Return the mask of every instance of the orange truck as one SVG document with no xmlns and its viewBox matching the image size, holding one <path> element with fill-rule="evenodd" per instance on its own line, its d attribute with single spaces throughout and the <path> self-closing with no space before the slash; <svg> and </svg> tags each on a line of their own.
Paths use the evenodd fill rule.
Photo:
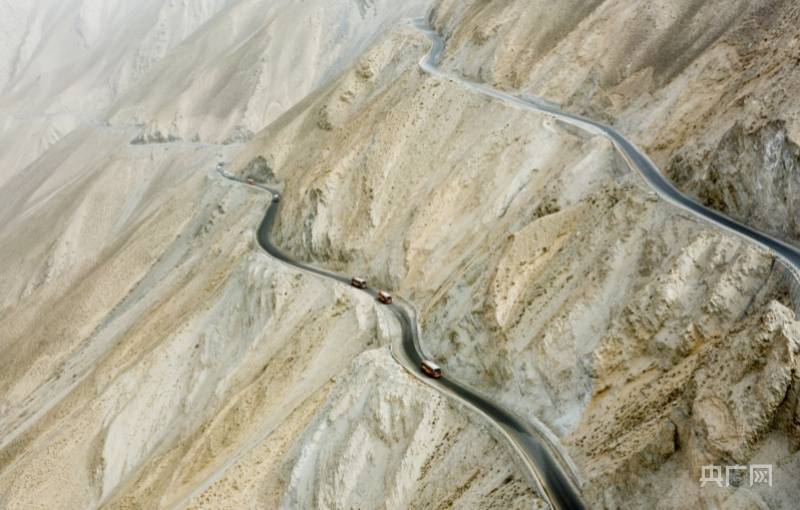
<svg viewBox="0 0 800 510">
<path fill-rule="evenodd" d="M 442 376 L 442 370 L 438 365 L 433 362 L 429 360 L 421 360 L 420 367 L 423 373 L 429 377 L 437 379 Z"/>
</svg>

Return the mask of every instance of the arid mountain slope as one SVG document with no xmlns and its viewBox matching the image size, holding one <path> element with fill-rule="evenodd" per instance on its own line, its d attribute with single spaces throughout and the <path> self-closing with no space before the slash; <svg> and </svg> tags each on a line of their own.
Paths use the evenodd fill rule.
<svg viewBox="0 0 800 510">
<path fill-rule="evenodd" d="M 384 28 L 407 16 L 423 16 L 425 0 L 398 3 L 385 1 L 371 2 L 347 0 L 302 2 L 291 0 L 272 2 L 249 0 L 208 0 L 188 2 L 71 0 L 57 3 L 27 0 L 0 4 L 0 17 L 16 21 L 4 35 L 0 59 L 0 91 L 0 183 L 16 173 L 77 126 L 89 124 L 143 125 L 142 141 L 181 140 L 226 143 L 244 140 L 352 62 Z"/>
<path fill-rule="evenodd" d="M 388 347 L 398 326 L 373 299 L 270 260 L 253 236 L 269 200 L 262 192 L 221 178 L 216 164 L 283 189 L 275 242 L 297 257 L 353 275 L 412 299 L 420 313 L 424 346 L 447 371 L 531 420 L 540 420 L 557 435 L 579 470 L 588 506 L 604 508 L 791 508 L 798 497 L 800 335 L 792 282 L 773 256 L 660 202 L 604 140 L 543 116 L 476 95 L 454 80 L 428 76 L 416 66 L 430 42 L 403 17 L 427 12 L 421 3 L 258 1 L 143 4 L 139 20 L 163 19 L 169 35 L 140 73 L 127 74 L 130 44 L 114 44 L 115 19 L 128 11 L 76 0 L 64 27 L 56 23 L 46 36 L 8 34 L 0 59 L 7 70 L 23 40 L 42 41 L 24 71 L 13 71 L 0 102 L 9 113 L 1 145 L 30 137 L 23 150 L 1 154 L 13 164 L 0 183 L 0 325 L 0 505 L 9 508 L 352 508 L 526 508 L 547 506 L 530 488 L 509 447 L 495 439 L 482 419 L 417 382 L 392 360 Z M 761 37 L 797 15 L 791 2 L 675 2 L 659 7 L 622 2 L 450 2 L 437 2 L 429 20 L 448 38 L 442 67 L 459 75 L 565 103 L 567 107 L 613 120 L 705 199 L 752 214 L 772 229 L 783 226 L 746 189 L 713 184 L 740 181 L 759 190 L 767 173 L 752 174 L 766 155 L 780 177 L 769 190 L 791 189 L 796 137 L 791 100 L 779 119 L 779 85 L 794 86 Z M 80 62 L 104 61 L 93 76 L 85 66 L 74 97 L 96 94 L 97 102 L 66 104 L 73 88 L 35 85 L 35 69 L 57 73 L 55 43 L 85 36 L 108 46 L 78 54 Z M 774 487 L 700 487 L 701 465 L 773 464 Z M 0 4 L 11 17 L 52 20 L 38 3 Z M 26 97 L 30 85 L 30 124 L 13 119 Z M 787 29 L 775 56 L 791 54 L 793 29 Z M 733 101 L 737 85 L 767 99 Z M 740 68 L 756 74 L 746 84 L 730 77 Z M 788 193 L 777 211 L 793 213 Z M 774 80 L 757 76 L 774 65 Z M 149 29 L 130 38 L 149 42 Z"/>
<path fill-rule="evenodd" d="M 489 3 L 440 0 L 434 9 L 433 24 L 449 36 L 445 65 L 463 74 L 511 90 L 546 98 L 568 109 L 608 120 L 635 139 L 681 188 L 734 217 L 780 236 L 799 240 L 796 196 L 799 155 L 796 148 L 800 140 L 800 82 L 796 79 L 800 58 L 800 6 L 787 0 L 731 1 L 679 0 L 658 3 L 622 2 L 561 2 L 556 8 L 545 2 L 510 0 Z"/>
<path fill-rule="evenodd" d="M 89 119 L 114 117 L 110 124 L 81 119 L 39 147 L 40 157 L 7 175 L 0 187 L 0 354 L 0 505 L 4 508 L 167 508 L 182 507 L 271 508 L 324 500 L 335 508 L 356 500 L 364 489 L 355 482 L 367 476 L 376 483 L 370 502 L 392 493 L 397 508 L 410 504 L 429 507 L 446 500 L 455 505 L 524 508 L 537 501 L 509 453 L 475 417 L 422 387 L 390 358 L 387 345 L 398 328 L 373 301 L 361 294 L 293 270 L 264 255 L 253 237 L 268 201 L 265 194 L 225 180 L 215 171 L 218 162 L 231 160 L 242 145 L 153 139 L 151 127 L 174 115 L 172 98 L 184 92 L 194 105 L 188 127 L 210 126 L 222 133 L 231 127 L 218 117 L 221 106 L 202 93 L 155 87 L 144 79 L 129 84 L 132 88 L 99 115 L 81 110 Z M 242 104 L 263 100 L 265 91 L 228 75 L 231 61 L 246 74 L 286 66 L 292 89 L 267 88 L 285 109 L 326 76 L 331 76 L 396 17 L 412 8 L 348 2 L 328 3 L 317 25 L 341 23 L 342 51 L 322 45 L 304 48 L 318 75 L 290 65 L 299 47 L 272 43 L 287 25 L 255 15 L 258 10 L 281 9 L 265 2 L 246 2 L 207 13 L 209 21 L 182 45 L 165 49 L 164 62 L 181 63 L 184 74 L 212 75 L 239 88 L 227 90 Z M 382 453 L 380 466 L 348 454 L 330 459 L 326 472 L 308 472 L 300 456 L 325 447 L 341 453 L 355 447 Z M 116 25 L 102 21 L 121 14 L 95 3 L 98 41 L 107 41 Z M 111 83 L 117 66 L 103 67 L 86 89 Z M 46 70 L 49 42 L 30 60 Z M 247 37 L 243 48 L 234 37 L 244 37 L 243 21 L 263 37 Z M 316 431 L 335 418 L 338 430 L 319 439 Z M 37 120 L 49 114 L 37 103 L 32 89 L 30 107 Z M 213 41 L 219 58 L 200 69 Z M 139 104 L 143 126 L 124 113 Z M 6 104 L 22 104 L 26 95 L 5 94 Z M 253 129 L 278 110 L 253 115 Z M 242 53 L 269 55 L 257 63 L 240 57 Z M 231 26 L 230 39 L 218 39 L 220 26 Z M 8 140 L 31 134 L 10 128 Z M 73 38 L 74 25 L 54 27 Z M 284 16 L 297 2 L 283 2 Z M 168 21 L 168 32 L 181 26 Z"/>
<path fill-rule="evenodd" d="M 282 0 L 278 2 L 239 1 L 205 25 L 201 31 L 174 51 L 149 74 L 140 87 L 130 93 L 111 109 L 111 123 L 144 124 L 146 128 L 142 138 L 146 141 L 185 140 L 196 139 L 209 142 L 226 143 L 245 140 L 351 63 L 387 27 L 406 17 L 423 15 L 425 0 L 398 2 L 384 0 L 366 2 L 347 0 L 302 2 Z"/>
<path fill-rule="evenodd" d="M 616 155 L 605 140 L 584 134 L 539 115 L 507 107 L 470 93 L 451 81 L 420 75 L 413 58 L 398 62 L 397 53 L 378 46 L 363 58 L 359 67 L 261 132 L 239 155 L 236 164 L 244 173 L 257 166 L 286 186 L 285 209 L 280 221 L 281 243 L 296 254 L 358 274 L 364 273 L 412 299 L 422 312 L 425 343 L 449 372 L 487 390 L 524 416 L 543 419 L 561 437 L 582 470 L 590 503 L 615 507 L 655 505 L 679 509 L 687 498 L 706 508 L 750 502 L 780 509 L 790 504 L 798 440 L 796 399 L 798 334 L 787 272 L 766 253 L 658 201 Z M 782 489 L 701 490 L 698 482 L 701 465 L 756 462 L 767 458 L 774 464 Z M 770 398 L 745 397 L 748 391 Z"/>
<path fill-rule="evenodd" d="M 123 94 L 131 89 L 165 56 L 194 33 L 226 4 L 225 0 L 206 0 L 187 2 L 71 0 L 56 2 L 29 0 L 0 2 L 0 17 L 3 21 L 0 52 L 0 183 L 20 171 L 73 129 L 102 120 L 105 110 Z"/>
</svg>

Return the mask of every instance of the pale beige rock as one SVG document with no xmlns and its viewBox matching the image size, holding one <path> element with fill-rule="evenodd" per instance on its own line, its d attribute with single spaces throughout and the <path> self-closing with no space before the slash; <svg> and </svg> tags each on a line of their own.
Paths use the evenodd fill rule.
<svg viewBox="0 0 800 510">
<path fill-rule="evenodd" d="M 343 23 L 365 37 L 349 48 L 301 47 L 305 63 L 324 62 L 311 78 L 255 15 L 278 5 L 235 1 L 227 8 L 198 13 L 145 68 L 165 70 L 164 80 L 125 81 L 128 93 L 107 110 L 112 126 L 70 116 L 5 122 L 4 132 L 38 141 L 8 158 L 26 164 L 36 153 L 41 159 L 0 179 L 0 501 L 6 508 L 140 508 L 409 507 L 524 508 L 539 504 L 504 444 L 493 440 L 481 420 L 418 384 L 393 363 L 384 347 L 398 327 L 366 296 L 275 263 L 260 252 L 252 236 L 267 203 L 265 195 L 222 180 L 212 171 L 220 159 L 233 171 L 278 183 L 284 192 L 275 241 L 296 256 L 355 275 L 414 300 L 421 313 L 424 345 L 448 371 L 528 418 L 539 418 L 559 436 L 578 467 L 589 506 L 613 508 L 791 508 L 798 495 L 798 329 L 783 271 L 767 253 L 660 203 L 624 165 L 607 141 L 535 114 L 480 97 L 449 80 L 424 75 L 416 66 L 429 41 L 408 25 L 385 28 L 405 11 L 388 3 L 326 4 L 326 13 L 350 13 Z M 613 116 L 663 163 L 705 127 L 712 147 L 734 117 L 757 132 L 785 97 L 756 94 L 718 117 L 708 113 L 732 97 L 731 74 L 746 56 L 753 84 L 769 84 L 755 68 L 775 65 L 765 43 L 745 37 L 753 6 L 740 3 L 718 17 L 721 1 L 638 5 L 621 2 L 564 3 L 554 8 L 512 0 L 488 3 L 440 2 L 432 19 L 449 37 L 444 67 L 497 84 L 538 93 L 597 114 Z M 699 487 L 701 465 L 733 463 L 774 463 L 775 488 L 718 489 Z M 81 32 L 89 42 L 103 40 L 101 14 L 88 3 Z M 656 59 L 659 40 L 696 42 L 697 53 Z M 265 84 L 278 75 L 258 73 L 271 67 L 298 70 L 283 92 Z M 764 140 L 794 139 L 797 123 L 790 117 Z M 629 51 L 642 36 L 629 27 L 638 20 L 652 29 L 638 51 Z M 789 31 L 775 54 L 777 60 L 794 52 Z M 316 33 L 337 22 L 309 15 Z M 305 34 L 284 23 L 274 34 Z M 780 70 L 780 81 L 792 92 L 791 73 Z M 694 10 L 696 15 L 684 28 L 674 23 Z"/>
</svg>

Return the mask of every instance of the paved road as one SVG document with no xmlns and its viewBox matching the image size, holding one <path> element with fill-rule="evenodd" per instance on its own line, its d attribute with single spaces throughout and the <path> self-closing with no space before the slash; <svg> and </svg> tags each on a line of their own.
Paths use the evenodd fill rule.
<svg viewBox="0 0 800 510">
<path fill-rule="evenodd" d="M 385 306 L 399 322 L 402 332 L 400 345 L 392 348 L 393 355 L 406 368 L 422 380 L 445 394 L 458 400 L 486 417 L 508 440 L 521 457 L 533 482 L 541 494 L 545 495 L 555 508 L 574 509 L 585 509 L 574 483 L 560 465 L 568 465 L 551 438 L 546 436 L 546 432 L 532 427 L 504 407 L 486 398 L 478 392 L 444 374 L 440 379 L 425 378 L 420 369 L 420 362 L 425 356 L 420 345 L 418 325 L 413 305 L 398 296 L 394 296 L 394 304 Z M 260 245 L 269 255 L 287 264 L 305 271 L 349 285 L 350 277 L 315 267 L 292 258 L 275 246 L 271 239 L 270 234 L 281 203 L 270 203 L 257 232 L 257 238 Z M 226 173 L 220 168 L 219 173 L 227 179 L 245 183 L 243 179 Z M 277 190 L 258 184 L 252 185 L 267 191 L 274 196 L 278 194 Z M 378 297 L 376 289 L 369 288 L 361 290 L 374 298 Z"/>
<path fill-rule="evenodd" d="M 505 436 L 524 462 L 532 481 L 555 509 L 585 509 L 575 482 L 576 476 L 571 465 L 552 436 L 544 427 L 528 424 L 507 409 L 445 374 L 440 380 L 426 378 L 419 368 L 421 359 L 425 358 L 419 340 L 419 329 L 413 305 L 396 296 L 395 304 L 386 306 L 398 320 L 402 331 L 400 348 L 392 348 L 396 359 L 419 378 L 447 395 L 455 398 L 486 417 Z M 521 108 L 544 113 L 593 133 L 605 136 L 613 143 L 629 164 L 661 198 L 719 227 L 741 236 L 769 250 L 785 262 L 796 276 L 800 275 L 800 250 L 784 242 L 744 225 L 702 205 L 678 191 L 661 173 L 648 157 L 620 133 L 611 127 L 589 119 L 561 111 L 557 106 L 535 98 L 523 98 L 499 91 L 484 84 L 470 81 L 442 70 L 435 65 L 445 45 L 437 33 L 416 22 L 417 27 L 427 35 L 432 43 L 430 51 L 420 62 L 420 68 L 425 72 L 443 77 L 475 92 Z M 268 254 L 294 267 L 349 285 L 350 278 L 294 260 L 272 243 L 270 235 L 280 204 L 271 203 L 258 230 L 258 242 Z M 369 288 L 362 290 L 373 297 L 377 296 L 377 290 Z M 220 169 L 220 173 L 226 178 L 244 182 L 238 178 L 227 174 Z M 255 185 L 275 195 L 278 191 L 259 185 Z"/>
<path fill-rule="evenodd" d="M 703 205 L 677 190 L 664 176 L 650 159 L 628 139 L 615 129 L 599 122 L 563 111 L 556 105 L 537 98 L 515 96 L 492 88 L 482 83 L 474 82 L 452 73 L 441 70 L 436 64 L 445 47 L 439 34 L 431 30 L 422 21 L 416 20 L 412 23 L 420 30 L 425 33 L 432 43 L 430 51 L 419 63 L 421 69 L 430 74 L 440 76 L 472 91 L 520 108 L 547 114 L 591 133 L 602 135 L 609 139 L 623 156 L 627 162 L 662 199 L 718 227 L 742 237 L 768 250 L 785 263 L 796 279 L 800 280 L 800 250 L 796 247 L 741 223 Z M 543 463 L 538 466 L 540 470 L 540 475 L 546 482 L 552 477 L 557 483 L 568 478 L 562 473 L 550 473 L 565 467 L 563 463 L 559 465 L 549 465 Z M 551 498 L 553 505 L 559 508 L 572 508 L 571 496 Z"/>
<path fill-rule="evenodd" d="M 571 466 L 552 437 L 542 428 L 529 425 L 505 408 L 484 397 L 478 392 L 445 375 L 437 380 L 426 378 L 419 369 L 419 363 L 424 356 L 419 339 L 419 330 L 413 306 L 396 296 L 396 303 L 387 307 L 399 322 L 402 331 L 400 348 L 393 348 L 393 353 L 403 365 L 422 380 L 479 412 L 501 431 L 520 455 L 540 493 L 546 496 L 554 508 L 567 509 L 580 509 L 585 508 L 575 484 Z M 518 107 L 547 114 L 591 132 L 606 136 L 625 158 L 632 169 L 636 170 L 661 198 L 672 204 L 720 227 L 766 248 L 787 264 L 796 277 L 800 277 L 800 250 L 780 240 L 749 227 L 703 205 L 681 193 L 666 179 L 648 157 L 614 128 L 586 118 L 561 111 L 557 106 L 538 99 L 514 96 L 443 71 L 435 65 L 445 46 L 439 35 L 417 23 L 433 43 L 430 50 L 420 63 L 421 70 L 443 77 L 473 91 Z M 273 257 L 297 268 L 349 285 L 350 278 L 291 259 L 272 243 L 270 235 L 280 204 L 270 204 L 259 227 L 257 236 L 260 246 Z M 240 182 L 244 181 L 219 169 L 223 177 Z M 255 185 L 275 195 L 278 191 L 259 185 Z M 374 298 L 378 292 L 373 289 L 364 289 Z"/>
<path fill-rule="evenodd" d="M 472 82 L 454 74 L 443 71 L 435 65 L 444 48 L 444 44 L 439 34 L 427 28 L 420 21 L 414 22 L 432 41 L 431 51 L 420 61 L 420 68 L 431 74 L 441 76 L 477 93 L 491 97 L 520 108 L 544 113 L 578 127 L 586 131 L 607 137 L 615 146 L 629 164 L 662 199 L 706 221 L 755 243 L 770 251 L 786 263 L 796 278 L 800 279 L 800 250 L 782 241 L 743 224 L 701 204 L 677 190 L 664 176 L 652 161 L 639 149 L 616 129 L 596 121 L 560 110 L 558 106 L 540 99 L 527 97 L 519 97 L 494 89 L 482 83 Z"/>
</svg>

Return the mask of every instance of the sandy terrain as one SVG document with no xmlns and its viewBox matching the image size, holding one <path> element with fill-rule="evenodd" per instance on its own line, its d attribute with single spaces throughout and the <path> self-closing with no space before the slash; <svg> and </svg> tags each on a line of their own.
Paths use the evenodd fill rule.
<svg viewBox="0 0 800 510">
<path fill-rule="evenodd" d="M 43 1 L 0 3 L 0 158 L 0 478 L 0 508 L 543 508 L 508 449 L 478 417 L 414 381 L 387 351 L 398 326 L 362 294 L 278 264 L 260 251 L 253 235 L 267 203 L 264 194 L 219 178 L 215 166 L 275 183 L 285 190 L 275 240 L 298 258 L 369 279 L 414 301 L 420 312 L 425 347 L 450 372 L 528 418 L 542 420 L 560 439 L 580 471 L 584 496 L 592 508 L 791 508 L 798 495 L 800 332 L 792 283 L 770 255 L 660 203 L 603 140 L 542 116 L 491 101 L 417 68 L 429 42 L 403 18 L 426 13 L 426 2 L 298 1 L 111 2 L 71 0 L 49 10 Z M 617 2 L 568 2 L 550 10 L 548 2 L 456 2 L 434 1 L 431 21 L 448 38 L 443 68 L 506 89 L 542 96 L 611 121 L 633 136 L 685 187 L 710 203 L 780 234 L 794 235 L 797 131 L 791 70 L 798 9 L 789 2 L 676 1 L 660 6 Z M 774 464 L 774 487 L 700 488 L 702 464 Z"/>
</svg>

